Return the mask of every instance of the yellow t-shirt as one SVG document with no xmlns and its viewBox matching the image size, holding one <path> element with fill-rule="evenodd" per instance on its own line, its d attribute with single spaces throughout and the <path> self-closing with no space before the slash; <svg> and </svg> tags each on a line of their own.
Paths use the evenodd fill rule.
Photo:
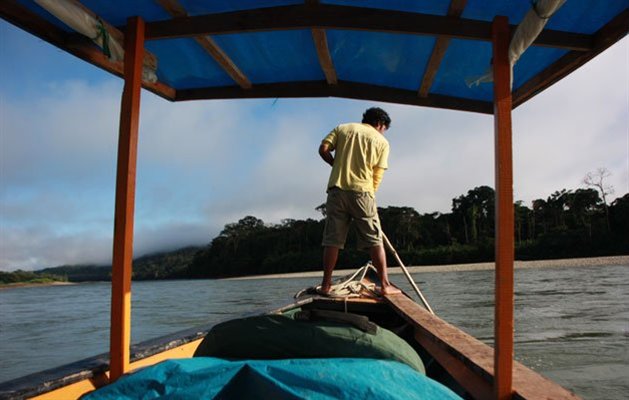
<svg viewBox="0 0 629 400">
<path fill-rule="evenodd" d="M 384 169 L 388 169 L 389 143 L 383 135 L 370 125 L 359 123 L 349 123 L 337 126 L 322 140 L 330 145 L 329 149 L 335 151 L 334 162 L 328 183 L 328 189 L 335 187 L 345 190 L 374 193 L 373 168 L 378 167 Z"/>
</svg>

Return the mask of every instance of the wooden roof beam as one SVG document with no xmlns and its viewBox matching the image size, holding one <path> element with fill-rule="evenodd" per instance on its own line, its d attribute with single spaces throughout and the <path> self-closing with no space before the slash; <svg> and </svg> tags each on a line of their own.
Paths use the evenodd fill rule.
<svg viewBox="0 0 629 400">
<path fill-rule="evenodd" d="M 248 78 L 231 59 L 210 36 L 197 36 L 193 38 L 201 47 L 205 49 L 226 73 L 243 89 L 249 89 L 253 86 Z M 176 18 L 183 18 L 188 17 L 188 13 L 180 3 L 178 0 L 156 0 L 169 14 Z"/>
<path fill-rule="evenodd" d="M 335 68 L 330 54 L 328 44 L 326 32 L 322 29 L 314 28 L 312 30 L 312 34 L 321 67 L 325 75 L 327 83 L 331 85 L 336 85 L 338 81 Z"/>
<path fill-rule="evenodd" d="M 124 48 L 124 33 L 116 27 L 113 26 L 103 19 L 93 11 L 84 5 L 78 0 L 64 0 L 67 1 L 69 6 L 75 7 L 80 10 L 85 14 L 88 15 L 95 20 L 100 20 L 106 30 L 114 41 L 119 44 L 121 48 Z M 144 51 L 143 66 L 153 71 L 157 71 L 157 57 L 153 54 L 145 49 Z M 51 11 L 47 10 L 44 6 L 39 5 L 53 16 L 57 18 Z M 62 19 L 58 19 L 62 22 L 65 23 Z"/>
<path fill-rule="evenodd" d="M 474 112 L 489 114 L 493 114 L 493 103 L 489 102 L 456 98 L 448 96 L 432 95 L 422 98 L 418 97 L 416 90 L 406 90 L 346 81 L 338 81 L 336 85 L 330 85 L 323 81 L 304 81 L 297 82 L 266 84 L 255 85 L 251 90 L 245 90 L 235 87 L 222 87 L 216 88 L 212 87 L 195 89 L 178 90 L 176 101 L 183 101 L 209 99 L 258 98 L 296 98 L 319 97 L 332 97 L 347 98 L 405 104 Z"/>
<path fill-rule="evenodd" d="M 299 5 L 285 6 L 185 17 L 147 23 L 147 40 L 260 31 L 301 29 L 341 29 L 438 36 L 474 40 L 491 41 L 491 22 L 398 11 L 322 4 L 305 4 Z M 580 51 L 588 51 L 592 49 L 592 39 L 590 35 L 550 30 L 544 30 L 532 45 L 561 48 Z"/>
<path fill-rule="evenodd" d="M 84 36 L 73 32 L 69 33 L 52 24 L 14 0 L 1 0 L 0 5 L 0 17 L 22 29 L 79 58 L 120 77 L 123 76 L 123 61 L 112 62 L 91 40 Z M 172 87 L 159 82 L 152 83 L 144 81 L 141 85 L 146 89 L 168 100 L 174 100 L 176 91 Z"/>
<path fill-rule="evenodd" d="M 424 76 L 419 89 L 418 95 L 421 97 L 427 97 L 429 91 L 435 78 L 450 41 L 449 37 L 439 36 L 437 39 L 429 60 Z M 449 7 L 447 14 L 448 17 L 459 18 L 465 7 L 467 0 L 452 0 Z"/>
<path fill-rule="evenodd" d="M 624 37 L 629 31 L 629 9 L 626 9 L 593 35 L 593 50 L 586 52 L 576 51 L 572 51 L 566 54 L 554 63 L 522 85 L 513 92 L 513 107 L 515 108 L 553 84 L 566 76 L 593 58 Z"/>
<path fill-rule="evenodd" d="M 312 36 L 318 56 L 319 62 L 326 78 L 327 83 L 331 85 L 337 85 L 337 77 L 333 62 L 329 50 L 327 36 L 324 29 L 316 28 L 312 28 Z M 306 0 L 306 5 L 315 6 L 319 5 L 319 0 Z"/>
</svg>

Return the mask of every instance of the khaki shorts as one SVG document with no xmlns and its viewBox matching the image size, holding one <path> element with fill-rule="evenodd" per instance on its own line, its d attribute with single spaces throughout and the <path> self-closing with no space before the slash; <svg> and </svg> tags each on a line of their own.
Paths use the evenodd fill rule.
<svg viewBox="0 0 629 400">
<path fill-rule="evenodd" d="M 342 190 L 337 188 L 333 188 L 328 191 L 326 206 L 326 220 L 322 244 L 324 246 L 330 246 L 343 249 L 349 229 L 350 224 L 353 220 L 357 230 L 358 244 L 358 249 L 368 249 L 377 246 L 382 245 L 382 231 L 379 219 L 375 200 L 370 193 L 364 192 L 357 192 Z"/>
</svg>

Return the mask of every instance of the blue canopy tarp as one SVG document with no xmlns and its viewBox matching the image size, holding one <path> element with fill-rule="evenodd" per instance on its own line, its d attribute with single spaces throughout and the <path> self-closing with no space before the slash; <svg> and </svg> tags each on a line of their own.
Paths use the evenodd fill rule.
<svg viewBox="0 0 629 400">
<path fill-rule="evenodd" d="M 233 98 L 322 97 L 332 96 L 493 113 L 493 84 L 467 85 L 469 80 L 484 74 L 492 63 L 491 24 L 496 16 L 506 16 L 514 31 L 536 3 L 528 0 L 513 1 L 493 0 L 423 0 L 419 1 L 385 0 L 224 0 L 218 1 L 188 0 L 113 2 L 106 0 L 83 0 L 78 8 L 94 21 L 106 22 L 110 36 L 122 35 L 130 17 L 139 16 L 146 24 L 145 47 L 154 59 L 155 82 L 144 82 L 145 87 L 170 100 L 178 101 Z M 550 16 L 540 15 L 547 22 L 544 29 L 519 59 L 513 70 L 513 103 L 516 107 L 574 70 L 626 35 L 629 17 L 629 0 L 570 0 Z M 81 36 L 40 0 L 3 0 L 0 4 L 0 17 L 85 60 L 117 74 L 123 73 L 120 65 L 99 56 L 91 40 L 94 35 Z"/>
</svg>

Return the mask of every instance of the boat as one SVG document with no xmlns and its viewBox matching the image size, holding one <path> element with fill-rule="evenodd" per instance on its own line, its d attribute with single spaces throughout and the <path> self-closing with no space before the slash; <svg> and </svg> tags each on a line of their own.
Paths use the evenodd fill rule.
<svg viewBox="0 0 629 400">
<path fill-rule="evenodd" d="M 337 382 L 353 389 L 332 397 L 341 398 L 441 399 L 473 398 L 478 399 L 493 398 L 493 349 L 438 317 L 427 307 L 416 301 L 407 293 L 380 296 L 376 293 L 379 282 L 375 268 L 369 263 L 352 274 L 335 280 L 331 297 L 317 294 L 317 287 L 306 288 L 295 295 L 296 300 L 290 304 L 209 326 L 196 327 L 132 346 L 130 370 L 143 372 L 128 374 L 109 386 L 108 354 L 103 354 L 61 367 L 34 374 L 0 385 L 0 396 L 11 398 L 62 399 L 83 396 L 87 400 L 117 398 L 156 398 L 182 395 L 186 398 L 323 398 Z M 277 362 L 293 361 L 289 368 L 292 373 L 274 374 L 295 379 L 293 374 L 305 366 L 294 363 L 300 360 L 308 363 L 316 362 L 315 366 L 307 365 L 304 374 L 337 368 L 331 376 L 326 376 L 325 385 L 321 385 L 318 378 L 304 384 L 308 376 L 299 375 L 299 386 L 284 397 L 277 391 L 287 386 L 285 381 L 276 382 L 270 392 L 268 379 L 239 375 L 230 370 L 224 371 L 236 363 L 239 371 L 253 362 L 253 367 L 278 368 Z M 516 362 L 514 368 L 513 397 L 527 399 L 549 398 L 577 399 L 573 393 Z M 391 394 L 389 385 L 382 385 L 381 375 L 382 361 L 390 362 L 383 367 L 397 378 Z M 357 370 L 354 364 L 357 360 L 376 361 Z M 194 379 L 182 379 L 179 374 L 182 368 Z M 357 374 L 367 381 L 345 376 L 348 371 Z M 429 383 L 433 385 L 428 392 L 425 386 Z M 305 386 L 307 390 L 303 394 L 298 391 Z M 201 380 L 195 384 L 194 376 Z"/>
<path fill-rule="evenodd" d="M 463 0 L 403 2 L 334 0 L 278 1 L 262 0 L 213 2 L 174 0 L 111 3 L 105 0 L 3 0 L 0 4 L 1 18 L 85 61 L 125 79 L 121 105 L 113 255 L 110 353 L 0 384 L 0 398 L 73 399 L 98 393 L 152 368 L 183 359 L 190 360 L 216 327 L 193 328 L 133 346 L 130 342 L 130 308 L 136 161 L 141 89 L 148 90 L 170 101 L 270 98 L 339 97 L 431 107 L 493 115 L 495 124 L 496 234 L 495 349 L 488 346 L 433 314 L 422 299 L 421 305 L 404 293 L 376 297 L 363 295 L 334 298 L 310 295 L 261 314 L 333 316 L 344 314 L 394 332 L 421 357 L 429 378 L 466 399 L 569 399 L 577 396 L 513 360 L 513 293 L 514 232 L 511 112 L 566 76 L 627 35 L 629 27 L 629 5 L 626 0 L 588 1 L 541 0 L 532 2 L 470 1 Z M 260 43 L 279 44 L 260 51 Z M 288 47 L 300 49 L 294 55 L 282 50 Z M 261 51 L 266 57 L 254 58 Z"/>
</svg>

